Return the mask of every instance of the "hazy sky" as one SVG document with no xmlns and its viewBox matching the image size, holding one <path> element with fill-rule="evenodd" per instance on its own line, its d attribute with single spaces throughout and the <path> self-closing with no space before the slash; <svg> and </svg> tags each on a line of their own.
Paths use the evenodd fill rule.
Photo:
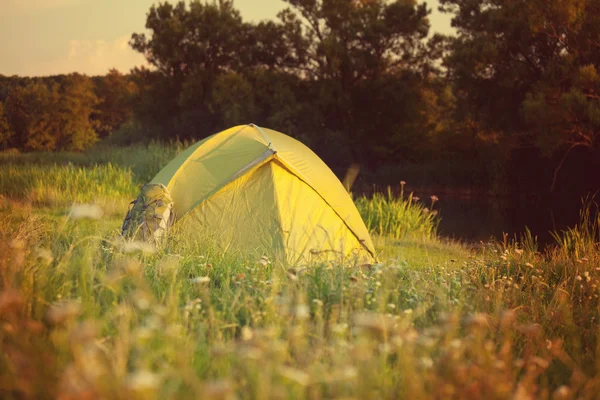
<svg viewBox="0 0 600 400">
<path fill-rule="evenodd" d="M 129 47 L 128 42 L 133 32 L 144 32 L 146 14 L 152 4 L 159 0 L 0 0 L 0 74 L 8 75 L 34 76 L 76 72 L 92 75 L 105 74 L 111 67 L 127 73 L 133 66 L 143 64 L 144 58 Z M 275 18 L 276 14 L 287 5 L 281 0 L 234 0 L 235 7 L 239 9 L 244 19 L 255 21 Z M 450 16 L 437 12 L 438 0 L 427 0 L 428 6 L 434 10 L 431 19 L 432 31 L 446 33 L 450 32 Z"/>
</svg>

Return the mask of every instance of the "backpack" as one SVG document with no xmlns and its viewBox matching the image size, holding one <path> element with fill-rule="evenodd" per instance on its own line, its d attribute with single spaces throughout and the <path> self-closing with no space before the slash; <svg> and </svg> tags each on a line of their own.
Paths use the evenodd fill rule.
<svg viewBox="0 0 600 400">
<path fill-rule="evenodd" d="M 126 216 L 121 229 L 122 236 L 128 239 L 140 240 L 157 245 L 161 243 L 167 231 L 173 224 L 175 220 L 175 213 L 173 207 L 174 203 L 168 190 L 163 184 L 154 184 L 150 183 L 143 186 L 136 200 L 131 202 Z"/>
</svg>

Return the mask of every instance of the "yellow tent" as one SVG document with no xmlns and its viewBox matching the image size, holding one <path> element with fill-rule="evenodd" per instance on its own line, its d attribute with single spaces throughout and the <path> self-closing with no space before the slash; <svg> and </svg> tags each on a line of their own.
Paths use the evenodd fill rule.
<svg viewBox="0 0 600 400">
<path fill-rule="evenodd" d="M 213 135 L 187 148 L 159 172 L 151 183 L 162 183 L 170 190 L 178 220 L 176 224 L 186 231 L 206 233 L 224 248 L 270 254 L 293 264 L 305 262 L 317 256 L 351 257 L 363 260 L 373 260 L 375 255 L 374 247 L 366 227 L 352 200 L 341 183 L 323 161 L 305 145 L 282 133 L 251 124 L 234 127 Z"/>
</svg>

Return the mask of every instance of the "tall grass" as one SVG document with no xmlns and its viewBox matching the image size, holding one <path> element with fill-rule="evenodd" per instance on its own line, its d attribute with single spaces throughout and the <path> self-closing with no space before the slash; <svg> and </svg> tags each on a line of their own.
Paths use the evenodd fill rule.
<svg viewBox="0 0 600 400">
<path fill-rule="evenodd" d="M 420 242 L 437 249 L 436 260 L 429 262 L 426 249 L 407 260 L 405 242 L 393 239 L 387 250 L 390 254 L 377 265 L 350 266 L 334 262 L 313 265 L 306 269 L 292 269 L 270 263 L 268 258 L 238 257 L 188 235 L 172 241 L 159 253 L 142 246 L 125 246 L 115 234 L 121 218 L 78 219 L 74 213 L 47 217 L 54 210 L 45 199 L 33 203 L 0 204 L 0 399 L 85 398 L 145 399 L 192 398 L 218 399 L 325 398 L 592 399 L 600 392 L 599 316 L 600 256 L 597 247 L 600 218 L 594 209 L 581 213 L 585 220 L 570 230 L 556 234 L 559 244 L 547 253 L 538 252 L 534 238 L 486 244 L 471 254 L 452 244 L 441 245 L 434 239 Z M 136 189 L 131 169 L 113 166 L 2 166 L 2 194 L 19 198 L 18 188 L 52 187 L 51 180 L 57 181 L 55 198 L 66 200 L 70 194 L 86 201 L 105 195 L 125 199 Z M 376 207 L 363 198 L 361 207 L 389 223 L 381 235 L 395 235 L 389 220 L 401 222 L 398 213 L 376 211 L 403 207 L 410 197 L 395 198 L 389 195 Z M 404 229 L 402 235 L 419 236 L 428 231 Z M 439 263 L 447 250 L 449 260 Z M 44 180 L 45 170 L 53 172 Z"/>
<path fill-rule="evenodd" d="M 355 203 L 368 229 L 375 234 L 397 239 L 410 238 L 423 238 L 430 239 L 434 238 L 437 232 L 439 221 L 437 210 L 432 210 L 437 198 L 432 195 L 430 208 L 411 194 L 405 195 L 403 186 L 399 195 L 395 196 L 389 186 L 386 194 L 376 192 L 370 197 L 363 196 L 356 199 Z"/>
<path fill-rule="evenodd" d="M 54 153 L 36 152 L 22 154 L 11 152 L 0 152 L 0 165 L 36 165 L 40 166 L 57 165 L 71 165 L 86 167 L 109 164 L 130 169 L 137 183 L 142 184 L 152 179 L 168 162 L 189 145 L 188 143 L 176 142 L 167 145 L 151 141 L 149 144 L 140 144 L 120 147 L 105 145 L 101 143 L 83 153 L 69 152 L 58 152 Z"/>
<path fill-rule="evenodd" d="M 69 207 L 74 203 L 91 203 L 101 206 L 108 213 L 123 214 L 127 204 L 136 194 L 137 188 L 133 181 L 132 172 L 127 168 L 119 167 L 109 163 L 85 168 L 69 165 L 50 165 L 46 166 L 34 165 L 8 165 L 0 166 L 0 194 L 10 199 L 32 204 L 38 207 L 51 207 L 55 209 Z"/>
</svg>

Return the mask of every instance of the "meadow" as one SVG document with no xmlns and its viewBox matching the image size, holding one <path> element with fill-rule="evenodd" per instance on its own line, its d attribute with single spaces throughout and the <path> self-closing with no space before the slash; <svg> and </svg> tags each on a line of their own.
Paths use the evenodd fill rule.
<svg viewBox="0 0 600 400">
<path fill-rule="evenodd" d="M 221 252 L 211 245 L 193 238 L 173 238 L 160 252 L 142 245 L 125 245 L 117 235 L 128 204 L 146 182 L 184 146 L 151 144 L 126 147 L 98 147 L 86 153 L 0 153 L 0 397 L 8 399 L 166 399 L 170 398 L 237 399 L 398 399 L 450 398 L 461 399 L 593 399 L 600 393 L 599 291 L 600 269 L 600 214 L 591 200 L 583 204 L 580 223 L 567 231 L 555 233 L 556 245 L 541 252 L 533 235 L 475 244 L 451 242 L 437 236 L 436 198 L 417 200 L 410 193 L 384 194 L 354 199 L 378 248 L 379 262 L 371 265 L 339 261 L 294 268 L 272 263 L 268 257 L 244 257 Z"/>
</svg>

